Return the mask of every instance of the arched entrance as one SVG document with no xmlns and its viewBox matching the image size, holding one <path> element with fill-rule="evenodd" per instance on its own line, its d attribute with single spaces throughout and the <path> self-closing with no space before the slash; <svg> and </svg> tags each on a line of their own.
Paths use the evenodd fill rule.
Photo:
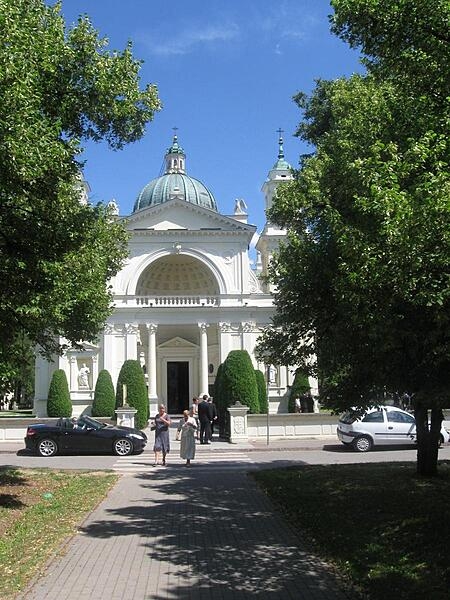
<svg viewBox="0 0 450 600">
<path fill-rule="evenodd" d="M 151 353 L 156 367 L 156 374 L 152 381 L 155 392 L 150 392 L 150 400 L 166 403 L 169 414 L 179 414 L 190 406 L 191 397 L 208 391 L 208 345 L 212 342 L 217 349 L 217 331 L 204 323 L 206 311 L 213 306 L 220 293 L 219 285 L 213 272 L 201 261 L 191 256 L 180 254 L 171 254 L 163 257 L 150 264 L 140 276 L 135 294 L 142 299 L 140 314 L 146 322 L 151 322 L 151 326 L 141 325 L 139 355 L 143 355 L 147 373 L 149 373 L 149 390 L 152 390 L 151 381 Z M 150 336 L 148 327 L 152 328 L 152 341 Z"/>
</svg>

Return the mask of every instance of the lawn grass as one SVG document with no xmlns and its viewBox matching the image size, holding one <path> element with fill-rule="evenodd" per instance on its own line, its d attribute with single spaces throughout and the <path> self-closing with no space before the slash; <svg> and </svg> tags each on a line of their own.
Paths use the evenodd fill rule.
<svg viewBox="0 0 450 600">
<path fill-rule="evenodd" d="M 450 463 L 442 463 L 439 468 L 439 476 L 434 479 L 423 479 L 416 477 L 414 463 L 307 466 L 257 472 L 254 476 L 260 485 L 284 513 L 303 539 L 307 540 L 323 558 L 333 562 L 342 574 L 350 579 L 371 600 L 449 600 L 450 593 Z"/>
<path fill-rule="evenodd" d="M 117 476 L 113 474 L 68 471 L 30 470 L 3 468 L 0 472 L 0 599 L 5 600 L 13 599 L 32 579 L 67 538 L 74 534 L 86 515 L 104 498 L 109 490 L 117 480 Z"/>
</svg>

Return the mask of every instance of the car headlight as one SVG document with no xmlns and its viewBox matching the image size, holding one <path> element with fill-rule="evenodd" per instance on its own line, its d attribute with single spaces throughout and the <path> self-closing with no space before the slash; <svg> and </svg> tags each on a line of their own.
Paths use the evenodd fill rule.
<svg viewBox="0 0 450 600">
<path fill-rule="evenodd" d="M 131 433 L 130 436 L 131 437 L 137 439 L 143 440 L 144 438 L 143 436 L 135 433 Z"/>
</svg>

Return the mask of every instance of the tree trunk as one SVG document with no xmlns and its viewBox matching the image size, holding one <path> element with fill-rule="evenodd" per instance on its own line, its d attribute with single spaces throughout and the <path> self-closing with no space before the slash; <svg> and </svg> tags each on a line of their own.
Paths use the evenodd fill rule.
<svg viewBox="0 0 450 600">
<path fill-rule="evenodd" d="M 441 409 L 435 408 L 431 408 L 431 425 L 428 424 L 428 411 L 425 407 L 416 405 L 414 413 L 415 414 L 417 437 L 417 475 L 424 477 L 432 477 L 437 475 L 438 448 L 440 432 L 443 416 Z"/>
</svg>

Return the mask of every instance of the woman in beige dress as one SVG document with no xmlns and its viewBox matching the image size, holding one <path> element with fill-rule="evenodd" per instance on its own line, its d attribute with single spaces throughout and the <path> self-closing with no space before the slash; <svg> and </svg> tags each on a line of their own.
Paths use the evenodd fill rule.
<svg viewBox="0 0 450 600">
<path fill-rule="evenodd" d="M 180 457 L 186 460 L 186 466 L 190 466 L 192 460 L 195 456 L 195 432 L 197 429 L 197 425 L 195 420 L 188 410 L 183 411 L 183 418 L 180 420 L 177 431 L 177 439 L 180 439 Z"/>
</svg>

